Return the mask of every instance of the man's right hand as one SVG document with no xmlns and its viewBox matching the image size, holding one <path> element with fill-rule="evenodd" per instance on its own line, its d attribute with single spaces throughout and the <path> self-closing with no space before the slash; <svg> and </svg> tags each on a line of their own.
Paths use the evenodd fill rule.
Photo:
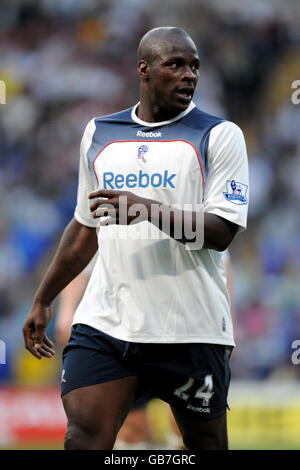
<svg viewBox="0 0 300 470">
<path fill-rule="evenodd" d="M 88 227 L 80 224 L 74 217 L 68 225 L 65 230 L 60 241 L 58 249 L 54 258 L 34 297 L 34 302 L 24 324 L 23 331 L 26 349 L 34 356 L 40 360 L 42 356 L 50 358 L 55 354 L 52 341 L 46 335 L 46 328 L 51 319 L 52 313 L 51 303 L 57 296 L 88 264 L 95 254 L 98 248 L 97 234 L 95 227 Z"/>
<path fill-rule="evenodd" d="M 50 358 L 55 354 L 53 347 L 53 343 L 46 335 L 46 328 L 52 316 L 52 307 L 46 306 L 40 303 L 34 303 L 25 321 L 23 328 L 23 332 L 26 349 L 34 356 L 41 360 L 42 356 Z"/>
</svg>

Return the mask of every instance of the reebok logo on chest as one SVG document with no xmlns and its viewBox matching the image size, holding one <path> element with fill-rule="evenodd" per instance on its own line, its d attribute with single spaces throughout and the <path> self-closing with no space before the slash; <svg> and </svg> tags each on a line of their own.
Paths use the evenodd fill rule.
<svg viewBox="0 0 300 470">
<path fill-rule="evenodd" d="M 139 170 L 139 173 L 132 173 L 124 174 L 120 173 L 116 174 L 112 172 L 103 172 L 103 189 L 121 189 L 125 187 L 130 189 L 138 187 L 141 188 L 146 188 L 150 186 L 154 188 L 171 188 L 175 189 L 175 181 L 176 173 L 170 173 L 167 169 L 162 173 L 158 173 L 158 172 L 150 174 Z"/>
</svg>

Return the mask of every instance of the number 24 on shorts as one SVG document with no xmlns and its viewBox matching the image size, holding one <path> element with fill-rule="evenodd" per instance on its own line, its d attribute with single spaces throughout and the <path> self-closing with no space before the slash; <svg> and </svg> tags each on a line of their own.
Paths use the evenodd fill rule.
<svg viewBox="0 0 300 470">
<path fill-rule="evenodd" d="M 206 375 L 204 379 L 204 384 L 199 387 L 194 394 L 194 398 L 198 398 L 203 400 L 202 402 L 202 406 L 209 406 L 209 403 L 214 393 L 213 390 L 213 375 Z M 194 384 L 195 380 L 194 378 L 189 378 L 187 382 L 183 385 L 175 390 L 174 393 L 176 396 L 186 401 L 190 398 L 190 394 L 186 393 L 187 391 L 191 389 Z"/>
</svg>

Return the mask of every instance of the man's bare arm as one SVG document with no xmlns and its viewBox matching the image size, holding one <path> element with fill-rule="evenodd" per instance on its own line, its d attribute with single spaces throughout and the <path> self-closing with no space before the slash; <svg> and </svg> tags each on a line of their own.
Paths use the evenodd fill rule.
<svg viewBox="0 0 300 470">
<path fill-rule="evenodd" d="M 55 337 L 61 346 L 65 346 L 69 339 L 71 331 L 71 327 L 75 311 L 80 301 L 87 286 L 90 276 L 85 269 L 68 284 L 59 295 L 55 321 Z"/>
<path fill-rule="evenodd" d="M 161 203 L 161 202 L 140 197 L 128 191 L 104 190 L 97 190 L 89 195 L 89 199 L 94 200 L 89 207 L 95 219 L 106 215 L 111 216 L 112 221 L 108 223 L 122 223 L 120 217 L 121 209 L 126 217 L 126 224 L 133 223 L 139 214 L 139 220 L 147 220 L 179 242 L 185 244 L 197 241 L 197 233 L 201 242 L 201 248 L 212 249 L 219 251 L 224 251 L 229 245 L 235 236 L 237 229 L 237 225 L 223 218 L 211 213 L 203 213 L 203 218 L 198 218 L 198 213 L 191 211 L 183 211 Z M 137 211 L 132 211 L 131 216 L 129 213 L 131 207 L 136 207 Z M 125 198 L 121 202 L 121 196 Z"/>
<path fill-rule="evenodd" d="M 214 214 L 208 213 L 203 213 L 203 220 L 200 225 L 197 219 L 197 213 L 190 211 L 185 212 L 180 210 L 174 209 L 170 210 L 170 225 L 165 227 L 169 230 L 164 230 L 163 222 L 164 206 L 162 205 L 162 209 L 155 218 L 151 218 L 151 206 L 149 206 L 150 215 L 149 219 L 153 224 L 179 242 L 185 244 L 197 241 L 196 236 L 199 230 L 203 232 L 203 236 L 200 236 L 201 244 L 201 248 L 212 249 L 218 251 L 224 251 L 231 243 L 237 231 L 237 225 L 225 219 Z M 176 239 L 176 234 L 175 227 L 181 227 L 181 237 Z M 186 232 L 183 224 L 187 223 L 188 228 Z M 184 236 L 187 232 L 188 237 Z"/>
<path fill-rule="evenodd" d="M 46 328 L 51 318 L 51 303 L 62 290 L 84 269 L 93 257 L 98 248 L 96 230 L 95 228 L 87 227 L 72 219 L 63 234 L 56 254 L 42 282 L 35 295 L 33 304 L 24 324 L 23 331 L 24 339 L 26 348 L 36 357 L 40 359 L 42 356 L 51 357 L 54 353 L 52 348 L 53 344 L 47 337 L 45 333 Z"/>
</svg>

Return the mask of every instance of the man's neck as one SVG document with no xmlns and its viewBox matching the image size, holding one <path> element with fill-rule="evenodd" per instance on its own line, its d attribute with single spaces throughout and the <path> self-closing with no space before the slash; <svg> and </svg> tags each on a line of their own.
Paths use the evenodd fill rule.
<svg viewBox="0 0 300 470">
<path fill-rule="evenodd" d="M 170 120 L 177 116 L 181 112 L 177 110 L 173 111 L 165 110 L 158 105 L 154 105 L 150 103 L 146 100 L 141 97 L 141 100 L 136 111 L 138 118 L 146 122 L 162 122 Z"/>
</svg>

